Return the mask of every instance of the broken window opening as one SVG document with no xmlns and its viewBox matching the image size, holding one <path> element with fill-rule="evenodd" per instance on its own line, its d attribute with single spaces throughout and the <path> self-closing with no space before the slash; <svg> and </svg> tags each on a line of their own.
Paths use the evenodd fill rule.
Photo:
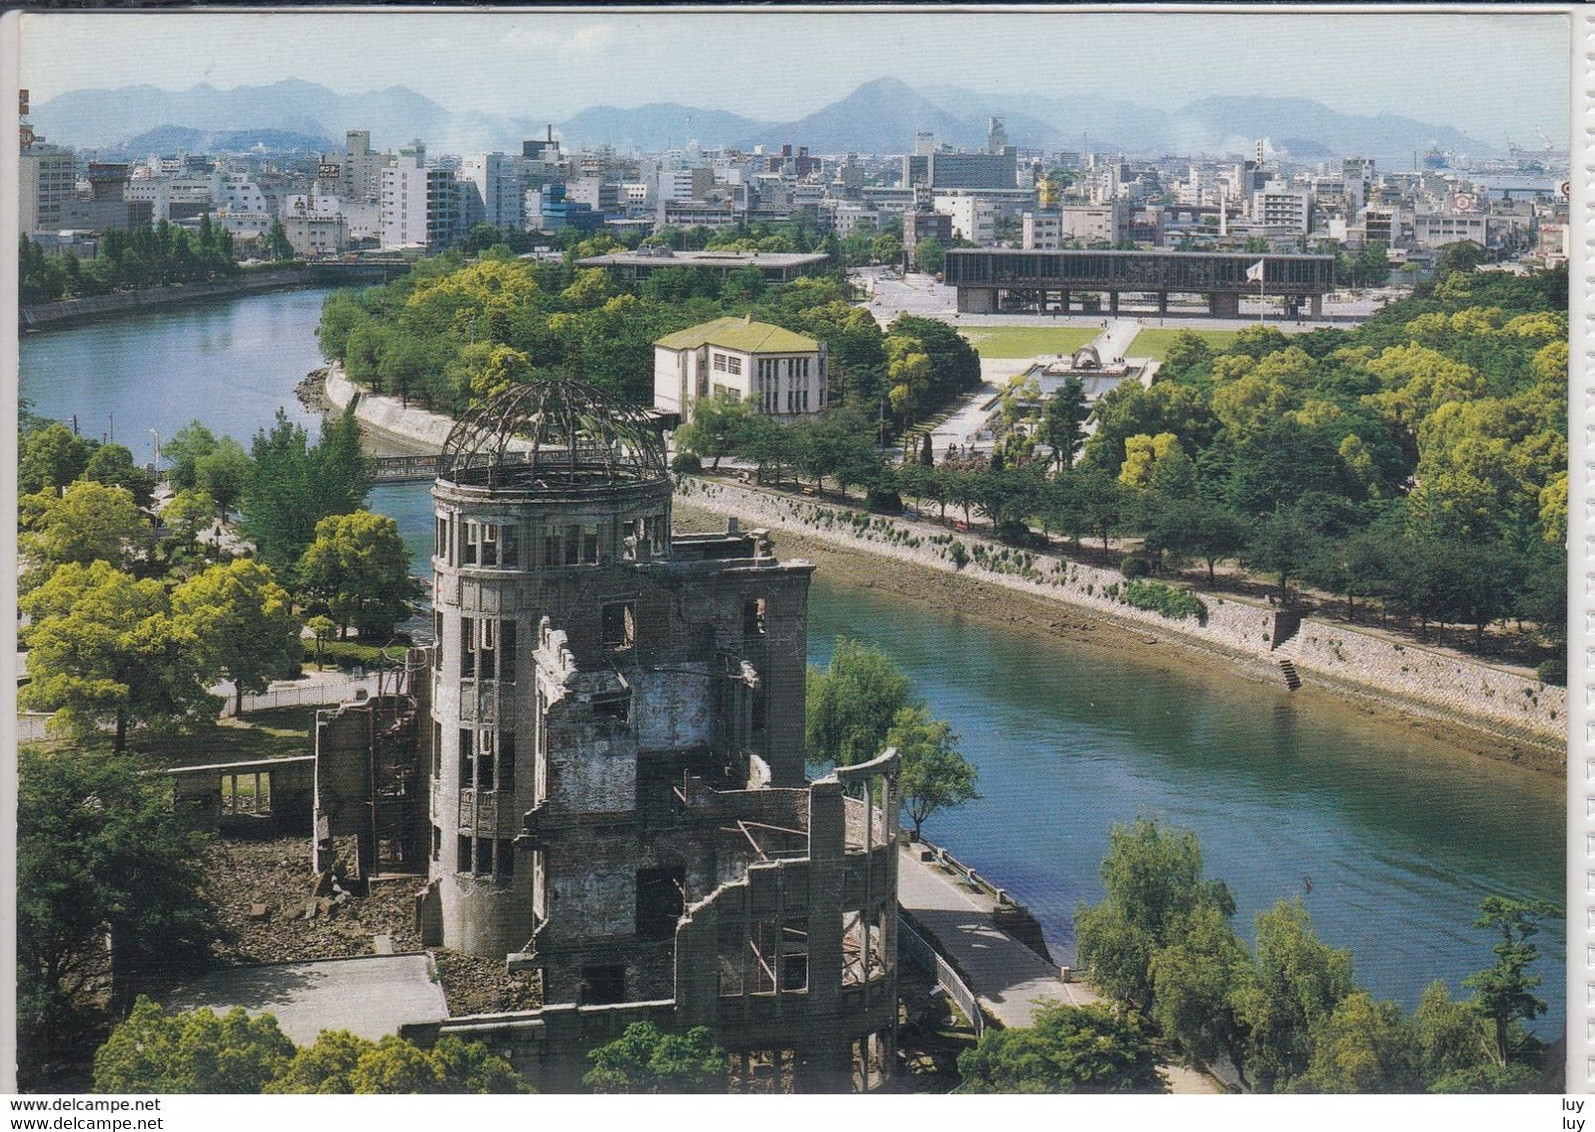
<svg viewBox="0 0 1595 1132">
<path fill-rule="evenodd" d="M 483 523 L 481 527 L 481 544 L 480 561 L 483 566 L 498 566 L 498 556 L 499 525 L 495 523 Z"/>
<path fill-rule="evenodd" d="M 517 662 L 516 645 L 516 623 L 512 620 L 505 620 L 500 623 L 501 680 L 510 681 L 515 680 Z"/>
<path fill-rule="evenodd" d="M 579 993 L 580 1005 L 606 1005 L 625 1002 L 625 967 L 620 965 L 583 966 Z"/>
<path fill-rule="evenodd" d="M 515 750 L 515 738 L 513 733 L 504 733 L 499 736 L 498 767 L 498 776 L 499 789 L 506 791 L 514 790 Z"/>
<path fill-rule="evenodd" d="M 512 839 L 502 838 L 497 840 L 497 845 L 495 859 L 497 875 L 505 877 L 514 876 L 514 848 Z"/>
<path fill-rule="evenodd" d="M 467 679 L 474 678 L 476 671 L 476 652 L 477 632 L 475 619 L 462 617 L 461 628 L 461 659 L 460 676 Z"/>
<path fill-rule="evenodd" d="M 582 527 L 582 562 L 592 564 L 599 562 L 599 527 L 595 524 L 587 524 Z"/>
<path fill-rule="evenodd" d="M 766 623 L 767 606 L 765 598 L 754 598 L 748 600 L 744 606 L 744 634 L 749 635 L 763 635 L 766 631 Z"/>
<path fill-rule="evenodd" d="M 593 715 L 595 719 L 606 720 L 624 724 L 629 720 L 629 713 L 630 695 L 625 695 L 599 699 L 595 699 L 592 704 Z"/>
<path fill-rule="evenodd" d="M 248 772 L 237 774 L 225 774 L 221 776 L 221 811 L 223 815 L 239 816 L 267 814 L 271 811 L 270 772 Z"/>
<path fill-rule="evenodd" d="M 564 564 L 569 565 L 579 564 L 580 558 L 582 529 L 581 525 L 570 525 L 566 527 L 564 543 Z"/>
<path fill-rule="evenodd" d="M 517 528 L 513 526 L 506 526 L 502 528 L 501 537 L 500 564 L 505 567 L 515 567 L 519 566 L 518 535 Z"/>
<path fill-rule="evenodd" d="M 630 651 L 635 645 L 636 611 L 636 601 L 610 602 L 601 608 L 601 642 L 604 648 L 618 652 Z"/>
<path fill-rule="evenodd" d="M 684 870 L 680 868 L 640 869 L 636 874 L 635 935 L 640 939 L 667 939 L 673 937 L 679 920 L 685 910 Z"/>
</svg>

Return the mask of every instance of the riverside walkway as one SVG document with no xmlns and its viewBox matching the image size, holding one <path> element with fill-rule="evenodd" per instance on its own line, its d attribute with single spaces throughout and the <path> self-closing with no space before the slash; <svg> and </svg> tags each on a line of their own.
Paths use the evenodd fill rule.
<svg viewBox="0 0 1595 1132">
<path fill-rule="evenodd" d="M 923 845 L 913 844 L 901 849 L 898 878 L 900 906 L 956 967 L 988 1018 L 1005 1029 L 1033 1026 L 1037 1007 L 1052 1000 L 1080 1007 L 1103 999 L 1085 983 L 1064 981 L 1059 969 L 996 924 L 994 916 L 998 901 L 985 890 L 963 882 L 958 875 L 919 858 Z M 1165 1063 L 1160 1068 L 1175 1094 L 1213 1094 L 1221 1091 L 1211 1079 L 1193 1070 Z"/>
</svg>

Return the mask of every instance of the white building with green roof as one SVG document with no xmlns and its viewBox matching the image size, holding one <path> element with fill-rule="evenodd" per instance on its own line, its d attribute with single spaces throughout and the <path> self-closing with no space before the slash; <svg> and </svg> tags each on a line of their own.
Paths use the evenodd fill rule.
<svg viewBox="0 0 1595 1132">
<path fill-rule="evenodd" d="M 827 404 L 827 371 L 825 343 L 747 316 L 721 318 L 662 337 L 655 342 L 654 408 L 662 412 L 679 413 L 684 421 L 690 418 L 694 401 L 728 394 L 750 405 L 754 412 L 780 419 L 796 419 L 819 413 Z"/>
</svg>

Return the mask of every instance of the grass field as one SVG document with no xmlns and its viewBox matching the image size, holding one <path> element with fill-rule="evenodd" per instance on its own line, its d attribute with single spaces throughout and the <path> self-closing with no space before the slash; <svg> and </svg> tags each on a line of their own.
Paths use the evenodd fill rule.
<svg viewBox="0 0 1595 1132">
<path fill-rule="evenodd" d="M 1063 353 L 1070 353 L 1093 340 L 1100 332 L 1100 328 L 1088 327 L 977 326 L 960 328 L 960 332 L 983 358 L 1026 358 Z"/>
<path fill-rule="evenodd" d="M 1185 333 L 1194 333 L 1216 351 L 1223 350 L 1236 338 L 1238 330 L 1200 330 L 1164 329 L 1144 329 L 1136 336 L 1125 355 L 1131 357 L 1147 357 L 1160 361 L 1165 360 L 1167 351 L 1178 334 Z"/>
</svg>

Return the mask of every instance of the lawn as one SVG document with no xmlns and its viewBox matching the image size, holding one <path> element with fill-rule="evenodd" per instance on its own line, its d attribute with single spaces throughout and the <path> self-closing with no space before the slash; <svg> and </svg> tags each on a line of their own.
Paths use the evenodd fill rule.
<svg viewBox="0 0 1595 1132">
<path fill-rule="evenodd" d="M 297 756 L 312 753 L 310 730 L 316 708 L 302 706 L 247 713 L 240 719 L 229 717 L 219 719 L 214 727 L 204 727 L 191 734 L 168 736 L 159 738 L 135 736 L 130 739 L 130 748 L 148 757 L 152 763 L 164 766 L 195 765 Z"/>
<path fill-rule="evenodd" d="M 1213 351 L 1220 351 L 1228 347 L 1239 333 L 1235 330 L 1220 330 L 1198 329 L 1142 329 L 1124 355 L 1128 357 L 1147 357 L 1161 362 L 1166 359 L 1168 349 L 1178 334 L 1192 333 L 1204 340 Z"/>
<path fill-rule="evenodd" d="M 961 333 L 983 358 L 1026 358 L 1072 352 L 1093 340 L 1101 331 L 1098 327 L 990 326 L 960 327 Z"/>
</svg>

